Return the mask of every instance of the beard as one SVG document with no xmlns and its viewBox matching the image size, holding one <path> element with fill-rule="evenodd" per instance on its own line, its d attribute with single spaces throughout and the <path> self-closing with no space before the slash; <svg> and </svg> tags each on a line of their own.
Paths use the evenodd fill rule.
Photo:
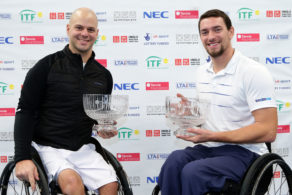
<svg viewBox="0 0 292 195">
<path fill-rule="evenodd" d="M 206 49 L 208 54 L 212 57 L 215 58 L 220 56 L 225 52 L 225 48 L 222 47 L 221 46 L 219 51 L 211 51 L 207 49 Z"/>
</svg>

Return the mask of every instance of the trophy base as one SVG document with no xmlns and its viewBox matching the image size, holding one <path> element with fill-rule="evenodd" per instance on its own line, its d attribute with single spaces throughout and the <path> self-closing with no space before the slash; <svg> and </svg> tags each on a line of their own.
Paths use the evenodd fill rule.
<svg viewBox="0 0 292 195">
<path fill-rule="evenodd" d="M 173 132 L 175 136 L 195 136 L 196 134 L 188 132 L 187 129 L 183 129 L 179 128 L 180 129 L 177 129 Z"/>
<path fill-rule="evenodd" d="M 113 125 L 107 125 L 101 124 L 103 125 L 94 125 L 93 127 L 93 131 L 101 132 L 102 131 L 108 132 L 117 131 L 117 127 Z"/>
</svg>

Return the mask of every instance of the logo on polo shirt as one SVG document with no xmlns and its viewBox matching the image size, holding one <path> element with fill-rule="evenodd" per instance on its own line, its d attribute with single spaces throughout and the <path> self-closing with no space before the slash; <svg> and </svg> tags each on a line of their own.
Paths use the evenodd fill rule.
<svg viewBox="0 0 292 195">
<path fill-rule="evenodd" d="M 254 101 L 259 102 L 272 100 L 271 97 L 266 97 L 268 98 L 263 98 L 257 99 Z"/>
</svg>

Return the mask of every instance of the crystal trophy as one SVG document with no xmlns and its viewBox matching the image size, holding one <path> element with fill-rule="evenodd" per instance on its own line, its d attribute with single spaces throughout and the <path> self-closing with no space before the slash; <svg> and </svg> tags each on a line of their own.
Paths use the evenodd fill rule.
<svg viewBox="0 0 292 195">
<path fill-rule="evenodd" d="M 93 131 L 117 131 L 116 124 L 116 120 L 117 120 L 123 117 L 126 113 L 128 109 L 128 95 L 118 95 L 98 94 L 84 94 L 83 97 L 83 104 L 85 112 L 89 117 L 97 121 L 98 125 L 93 126 Z"/>
<path fill-rule="evenodd" d="M 205 100 L 194 98 L 184 98 L 167 96 L 166 99 L 166 105 L 165 109 L 166 109 L 165 114 L 167 121 L 170 125 L 173 130 L 174 127 L 174 135 L 176 135 L 193 136 L 194 134 L 187 131 L 188 128 L 199 128 L 205 121 L 209 106 L 209 103 Z"/>
</svg>

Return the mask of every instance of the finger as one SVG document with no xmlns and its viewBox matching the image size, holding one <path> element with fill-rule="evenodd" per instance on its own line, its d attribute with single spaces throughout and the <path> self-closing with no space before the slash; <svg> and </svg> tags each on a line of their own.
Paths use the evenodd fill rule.
<svg viewBox="0 0 292 195">
<path fill-rule="evenodd" d="M 35 181 L 33 174 L 31 174 L 28 176 L 29 182 L 33 191 L 35 191 L 36 188 Z"/>
<path fill-rule="evenodd" d="M 34 178 L 37 180 L 39 180 L 39 175 L 36 167 L 34 170 Z"/>
<path fill-rule="evenodd" d="M 183 102 L 184 101 L 187 101 L 187 98 L 181 94 L 179 93 L 177 93 L 177 97 L 181 98 Z"/>
</svg>

